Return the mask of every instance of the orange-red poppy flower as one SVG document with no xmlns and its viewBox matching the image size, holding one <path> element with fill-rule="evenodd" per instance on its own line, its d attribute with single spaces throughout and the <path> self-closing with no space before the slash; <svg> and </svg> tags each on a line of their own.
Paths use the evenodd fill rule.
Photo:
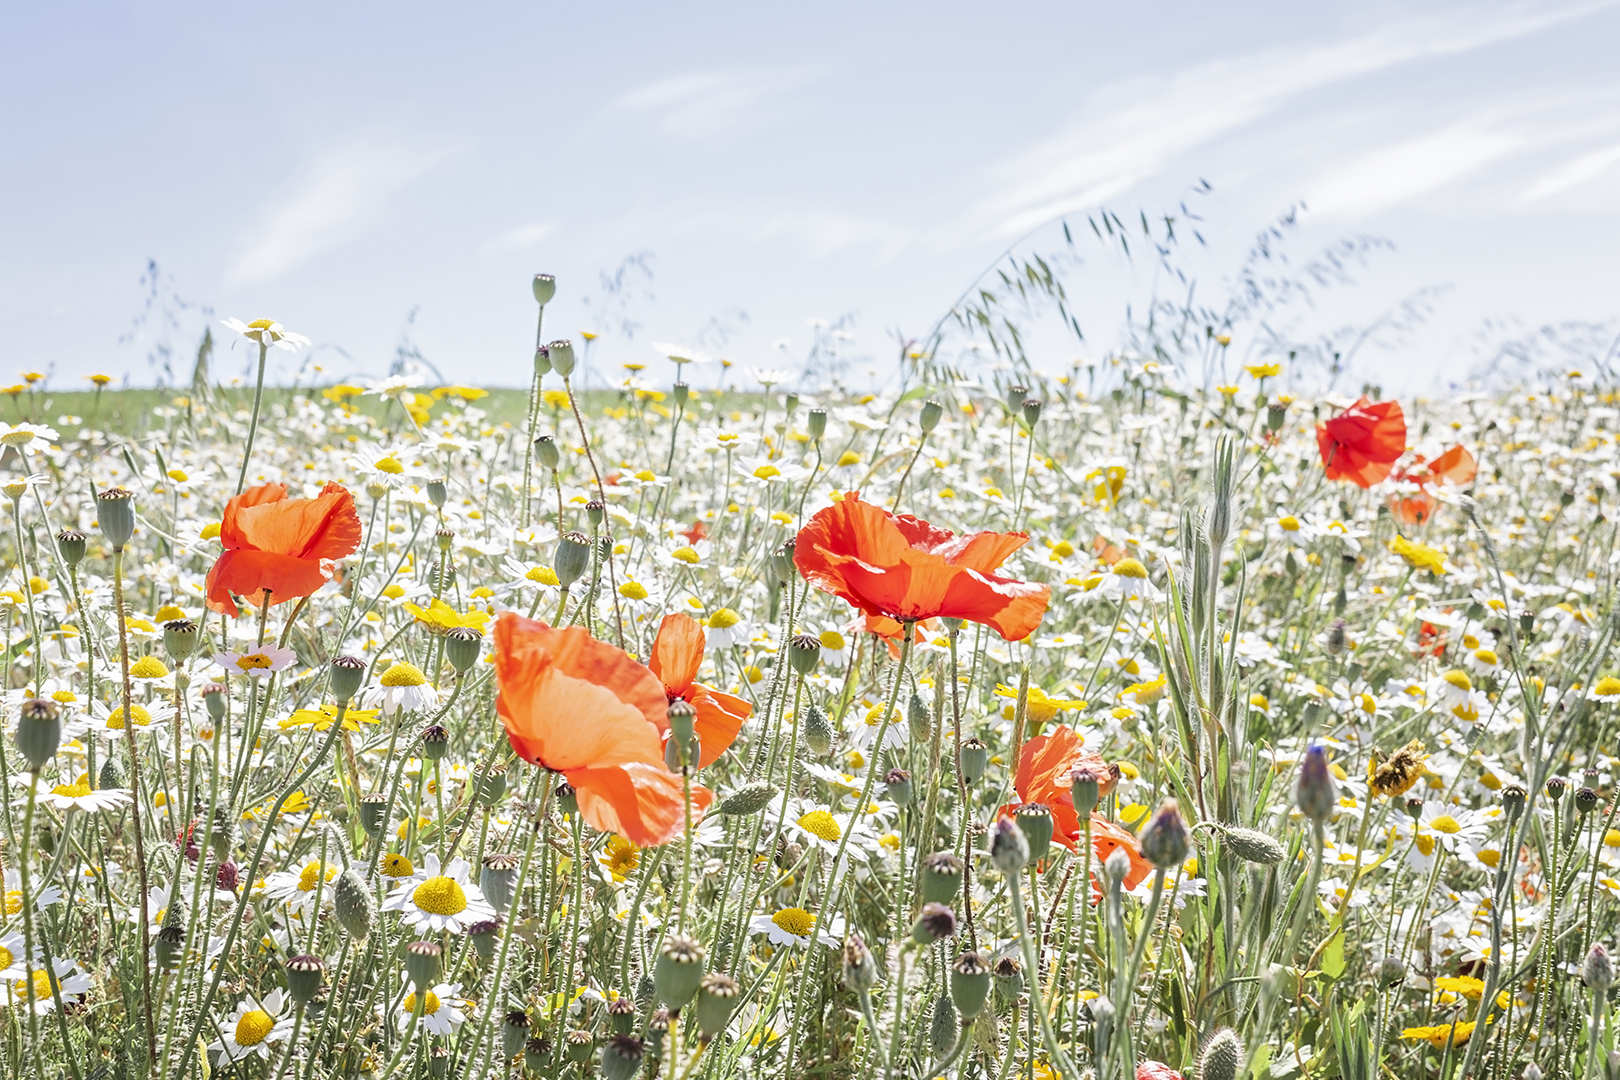
<svg viewBox="0 0 1620 1080">
<path fill-rule="evenodd" d="M 242 597 L 249 606 L 260 607 L 268 590 L 271 605 L 311 595 L 333 578 L 334 561 L 354 553 L 361 543 L 362 527 L 351 493 L 341 485 L 328 483 L 317 498 L 286 499 L 287 487 L 279 482 L 253 487 L 230 499 L 225 509 L 219 535 L 224 549 L 206 579 L 207 607 L 235 616 L 240 613 L 232 595 Z"/>
<path fill-rule="evenodd" d="M 493 653 L 499 690 L 496 704 L 514 750 L 525 760 L 560 774 L 575 789 L 582 818 L 599 830 L 618 833 L 639 846 L 661 845 L 684 828 L 683 779 L 664 768 L 661 741 L 667 726 L 667 698 L 655 675 L 623 651 L 593 638 L 582 626 L 559 629 L 507 612 L 495 624 Z M 713 796 L 704 788 L 693 786 L 694 808 L 706 810 Z"/>
<path fill-rule="evenodd" d="M 730 747 L 752 710 L 751 703 L 695 681 L 706 652 L 705 634 L 699 622 L 685 613 L 673 613 L 663 619 L 652 647 L 649 669 L 662 685 L 667 701 L 685 700 L 695 708 L 694 726 L 700 743 L 698 767 L 706 767 L 716 760 Z"/>
<path fill-rule="evenodd" d="M 850 492 L 839 502 L 818 512 L 798 534 L 794 563 L 809 582 L 846 600 L 869 616 L 885 616 L 901 622 L 951 616 L 988 625 L 1007 640 L 1020 640 L 1038 628 L 1049 602 L 1050 587 L 996 575 L 993 571 L 1028 539 L 1027 534 L 983 532 L 958 537 L 909 515 L 893 515 Z"/>
<path fill-rule="evenodd" d="M 1347 410 L 1316 426 L 1319 449 L 1328 480 L 1348 480 L 1365 489 L 1389 476 L 1394 463 L 1405 451 L 1406 425 L 1398 400 L 1373 403 L 1363 396 Z"/>
<path fill-rule="evenodd" d="M 1406 525 L 1421 525 L 1428 521 L 1440 502 L 1430 489 L 1450 484 L 1461 486 L 1471 483 L 1477 475 L 1477 463 L 1471 452 L 1461 445 L 1456 445 L 1429 462 L 1419 455 L 1412 464 L 1402 469 L 1394 478 L 1415 483 L 1418 490 L 1392 495 L 1389 501 L 1390 508 L 1395 517 Z"/>
</svg>

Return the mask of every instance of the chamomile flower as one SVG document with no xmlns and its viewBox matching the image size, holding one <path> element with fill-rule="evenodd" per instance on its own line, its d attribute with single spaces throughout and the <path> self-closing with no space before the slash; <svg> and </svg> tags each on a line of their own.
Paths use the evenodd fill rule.
<svg viewBox="0 0 1620 1080">
<path fill-rule="evenodd" d="M 293 1018 L 283 1015 L 286 1002 L 281 988 L 275 988 L 261 1000 L 245 997 L 219 1025 L 220 1039 L 209 1045 L 209 1050 L 218 1052 L 224 1060 L 234 1062 L 253 1056 L 268 1057 L 272 1048 L 292 1036 Z"/>
<path fill-rule="evenodd" d="M 60 436 L 56 430 L 47 426 L 21 422 L 14 424 L 0 422 L 0 444 L 14 448 L 26 455 L 34 455 L 51 443 L 59 440 Z M 36 477 L 30 476 L 22 479 L 24 483 L 31 483 Z M 39 480 L 46 479 L 40 475 Z"/>
<path fill-rule="evenodd" d="M 167 701 L 155 699 L 144 704 L 132 702 L 129 712 L 136 733 L 159 732 L 174 715 L 174 706 Z M 94 716 L 92 728 L 111 740 L 125 738 L 125 711 L 122 703 L 110 707 L 97 703 L 93 706 Z"/>
<path fill-rule="evenodd" d="M 55 1009 L 57 993 L 61 996 L 64 1006 L 77 1004 L 94 985 L 93 979 L 82 971 L 75 961 L 59 957 L 47 968 L 39 966 L 33 968 L 31 975 L 25 973 L 5 983 L 0 1001 L 6 1007 L 31 1011 L 37 1015 L 46 1015 Z"/>
<path fill-rule="evenodd" d="M 20 869 L 9 868 L 4 871 L 0 898 L 4 901 L 0 906 L 0 911 L 7 919 L 22 914 L 25 898 Z M 63 895 L 56 887 L 41 883 L 36 875 L 30 882 L 36 910 L 56 905 L 62 901 Z"/>
<path fill-rule="evenodd" d="M 379 708 L 386 717 L 401 711 L 414 711 L 438 704 L 438 693 L 418 667 L 407 662 L 394 662 L 364 693 L 362 703 L 366 708 Z"/>
<path fill-rule="evenodd" d="M 1489 701 L 1476 691 L 1468 674 L 1460 669 L 1450 669 L 1431 681 L 1429 699 L 1434 706 L 1460 719 L 1471 723 L 1478 720 L 1483 707 L 1488 706 Z"/>
<path fill-rule="evenodd" d="M 813 934 L 824 946 L 835 948 L 839 946 L 845 934 L 845 923 L 842 917 L 823 918 L 818 925 L 816 915 L 803 907 L 785 907 L 772 914 L 754 916 L 749 923 L 750 933 L 765 934 L 771 945 L 806 949 L 811 943 Z"/>
<path fill-rule="evenodd" d="M 295 352 L 302 347 L 310 346 L 311 342 L 308 337 L 287 331 L 276 321 L 265 319 L 259 319 L 245 324 L 233 317 L 221 321 L 223 325 L 247 339 L 265 348 L 273 347 L 278 349 Z"/>
<path fill-rule="evenodd" d="M 495 919 L 497 913 L 484 897 L 478 886 L 469 880 L 469 862 L 459 856 L 443 867 L 436 853 L 428 853 L 425 858 L 425 866 L 420 875 L 401 882 L 381 905 L 383 910 L 400 912 L 404 922 L 422 935 L 444 931 L 460 935 L 471 925 Z"/>
<path fill-rule="evenodd" d="M 121 788 L 107 788 L 92 790 L 88 775 L 83 775 L 73 784 L 57 784 L 45 790 L 41 781 L 38 798 L 41 803 L 60 810 L 76 810 L 92 812 L 122 808 L 133 800 L 133 794 L 130 790 Z"/>
<path fill-rule="evenodd" d="M 439 983 L 426 991 L 421 1004 L 421 1015 L 417 1022 L 419 1027 L 431 1035 L 442 1036 L 453 1034 L 468 1019 L 464 1010 L 471 1004 L 460 997 L 460 984 Z M 417 993 L 414 988 L 399 1001 L 394 1013 L 397 1026 L 403 1032 L 409 1028 L 418 1006 Z"/>
<path fill-rule="evenodd" d="M 0 935 L 0 982 L 10 982 L 24 977 L 27 958 L 25 939 L 21 933 Z M 36 949 L 35 966 L 39 963 Z"/>
<path fill-rule="evenodd" d="M 1138 598 L 1156 600 L 1161 598 L 1162 593 L 1150 580 L 1145 564 L 1134 558 L 1123 558 L 1113 565 L 1109 573 L 1103 575 L 1091 595 L 1118 601 L 1126 601 Z"/>
<path fill-rule="evenodd" d="M 323 903 L 331 903 L 333 892 L 332 884 L 342 868 L 333 863 L 323 863 L 318 858 L 305 861 L 297 871 L 288 870 L 271 873 L 265 877 L 264 892 L 268 898 L 279 901 L 295 913 L 302 914 L 313 906 L 318 885 L 321 885 Z"/>
</svg>

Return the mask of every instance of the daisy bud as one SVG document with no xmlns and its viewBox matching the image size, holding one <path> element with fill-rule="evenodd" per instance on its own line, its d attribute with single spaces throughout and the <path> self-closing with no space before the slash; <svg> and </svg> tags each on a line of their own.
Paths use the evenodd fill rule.
<svg viewBox="0 0 1620 1080">
<path fill-rule="evenodd" d="M 332 660 L 329 667 L 329 682 L 335 700 L 340 704 L 351 701 L 360 689 L 368 666 L 364 660 L 351 656 L 339 656 Z"/>
<path fill-rule="evenodd" d="M 87 551 L 87 535 L 81 531 L 74 529 L 63 529 L 56 537 L 59 551 L 65 563 L 71 568 L 76 568 L 83 560 Z"/>
<path fill-rule="evenodd" d="M 356 869 L 351 867 L 338 876 L 333 890 L 334 908 L 339 922 L 350 935 L 357 940 L 364 939 L 369 932 L 375 911 L 375 899 Z"/>
<path fill-rule="evenodd" d="M 1614 972 L 1612 962 L 1607 952 L 1600 943 L 1592 947 L 1583 962 L 1581 972 L 1583 981 L 1587 987 L 1600 994 L 1605 992 L 1614 983 Z"/>
<path fill-rule="evenodd" d="M 980 952 L 969 950 L 960 954 L 951 966 L 949 981 L 950 995 L 958 1013 L 964 1020 L 971 1020 L 984 1010 L 992 980 L 990 966 Z"/>
<path fill-rule="evenodd" d="M 1027 398 L 1021 403 L 1022 415 L 1025 425 L 1032 429 L 1036 426 L 1041 414 L 1043 403 L 1040 399 L 1032 398 Z"/>
<path fill-rule="evenodd" d="M 485 897 L 498 912 L 504 912 L 508 906 L 514 893 L 516 880 L 521 864 L 520 857 L 514 853 L 496 853 L 484 857 L 480 871 L 479 886 Z"/>
<path fill-rule="evenodd" d="M 312 1000 L 321 988 L 324 964 L 320 957 L 306 954 L 292 956 L 286 963 L 286 975 L 289 995 L 296 1004 L 303 1005 Z"/>
<path fill-rule="evenodd" d="M 504 764 L 495 762 L 475 773 L 475 794 L 479 803 L 486 807 L 492 807 L 504 796 L 507 785 L 507 770 Z"/>
<path fill-rule="evenodd" d="M 655 991 L 659 999 L 674 1013 L 688 1003 L 697 992 L 702 979 L 705 954 L 702 945 L 691 937 L 679 934 L 670 934 L 665 940 L 655 963 L 654 974 Z"/>
<path fill-rule="evenodd" d="M 422 746 L 422 756 L 429 761 L 438 761 L 444 758 L 448 749 L 449 731 L 441 725 L 433 724 L 423 729 L 420 735 Z"/>
<path fill-rule="evenodd" d="M 549 1039 L 544 1036 L 538 1036 L 529 1040 L 525 1046 L 523 1053 L 524 1065 L 531 1073 L 542 1074 L 551 1067 L 552 1047 Z"/>
<path fill-rule="evenodd" d="M 1524 788 L 1517 784 L 1510 784 L 1501 789 L 1501 803 L 1510 821 L 1515 819 L 1524 809 L 1527 799 L 1527 794 Z"/>
<path fill-rule="evenodd" d="M 696 711 L 692 703 L 680 698 L 668 702 L 667 715 L 673 741 L 678 739 L 683 743 L 689 742 L 695 734 L 694 726 Z"/>
<path fill-rule="evenodd" d="M 1021 962 L 1015 957 L 1008 955 L 997 960 L 993 968 L 995 994 L 998 1000 L 1009 1005 L 1015 1002 L 1024 989 L 1024 981 Z"/>
<path fill-rule="evenodd" d="M 211 683 L 204 686 L 201 691 L 207 712 L 211 720 L 217 723 L 224 717 L 228 703 L 226 686 L 218 683 Z"/>
<path fill-rule="evenodd" d="M 746 816 L 763 810 L 771 801 L 776 792 L 774 786 L 765 781 L 756 781 L 739 789 L 721 801 L 718 809 L 721 814 L 731 816 Z"/>
<path fill-rule="evenodd" d="M 1296 803 L 1306 818 L 1318 823 L 1324 823 L 1331 817 L 1338 798 L 1334 779 L 1330 771 L 1325 748 L 1318 743 L 1308 749 L 1302 765 L 1296 791 Z"/>
<path fill-rule="evenodd" d="M 672 385 L 671 391 L 672 396 L 678 408 L 684 408 L 688 401 L 690 396 L 690 388 L 688 384 L 678 381 Z"/>
<path fill-rule="evenodd" d="M 961 743 L 960 752 L 961 769 L 964 782 L 970 786 L 977 783 L 987 768 L 989 755 L 988 746 L 974 736 Z"/>
<path fill-rule="evenodd" d="M 163 641 L 166 652 L 178 663 L 182 663 L 194 654 L 199 642 L 198 625 L 192 621 L 182 619 L 163 623 Z"/>
<path fill-rule="evenodd" d="M 510 1010 L 504 1015 L 501 1034 L 502 1055 L 509 1059 L 521 1054 L 529 1039 L 531 1023 L 528 1013 L 523 1010 Z"/>
<path fill-rule="evenodd" d="M 812 673 L 820 661 L 821 643 L 817 637 L 807 634 L 796 634 L 789 641 L 789 659 L 794 671 L 803 676 Z"/>
<path fill-rule="evenodd" d="M 999 818 L 990 829 L 990 857 L 993 864 L 1005 874 L 1012 875 L 1024 868 L 1030 860 L 1030 848 L 1022 830 L 1008 818 Z"/>
<path fill-rule="evenodd" d="M 641 1038 L 632 1034 L 619 1034 L 611 1037 L 603 1047 L 601 1054 L 602 1071 L 607 1080 L 630 1080 L 641 1071 L 645 1048 Z"/>
<path fill-rule="evenodd" d="M 874 958 L 861 937 L 857 934 L 851 933 L 844 943 L 841 954 L 843 980 L 846 986 L 858 993 L 868 991 L 874 987 L 879 979 Z"/>
<path fill-rule="evenodd" d="M 702 1042 L 706 1043 L 723 1032 L 733 1011 L 738 1003 L 741 987 L 730 975 L 719 972 L 711 972 L 703 977 L 700 983 L 696 1009 L 697 1020 Z"/>
<path fill-rule="evenodd" d="M 565 1046 L 567 1059 L 576 1064 L 582 1064 L 589 1060 L 595 1049 L 595 1037 L 590 1031 L 582 1030 L 571 1030 L 565 1034 Z"/>
<path fill-rule="evenodd" d="M 500 919 L 488 920 L 474 924 L 468 928 L 468 934 L 475 950 L 483 962 L 489 963 L 493 958 L 500 927 Z"/>
<path fill-rule="evenodd" d="M 1189 836 L 1177 803 L 1173 798 L 1165 801 L 1144 830 L 1140 839 L 1143 855 L 1158 868 L 1167 870 L 1180 866 L 1186 857 L 1190 847 Z"/>
<path fill-rule="evenodd" d="M 564 339 L 560 339 L 547 344 L 546 349 L 552 369 L 566 380 L 570 377 L 575 368 L 575 355 L 571 341 Z"/>
<path fill-rule="evenodd" d="M 807 433 L 813 443 L 819 443 L 824 436 L 827 420 L 826 410 L 822 408 L 814 408 L 808 411 L 807 420 Z"/>
<path fill-rule="evenodd" d="M 159 930 L 153 945 L 153 954 L 155 962 L 161 971 L 172 971 L 180 961 L 184 951 L 185 930 L 179 925 L 165 925 Z"/>
<path fill-rule="evenodd" d="M 446 481 L 442 478 L 428 480 L 426 487 L 426 492 L 430 501 L 436 508 L 442 510 L 447 498 Z"/>
<path fill-rule="evenodd" d="M 1078 816 L 1083 819 L 1088 817 L 1099 802 L 1101 789 L 1101 780 L 1093 769 L 1084 765 L 1077 765 L 1072 769 L 1070 790 L 1071 800 Z"/>
<path fill-rule="evenodd" d="M 405 963 L 406 973 L 419 992 L 433 985 L 440 972 L 442 951 L 441 947 L 433 942 L 418 940 L 408 944 L 405 951 Z"/>
<path fill-rule="evenodd" d="M 945 1056 L 955 1044 L 958 1033 L 958 1019 L 955 1007 L 950 996 L 941 993 L 935 999 L 931 1010 L 929 1036 L 930 1048 L 936 1058 Z"/>
<path fill-rule="evenodd" d="M 1392 956 L 1383 959 L 1377 968 L 1376 975 L 1378 985 L 1386 989 L 1394 988 L 1404 982 L 1407 974 L 1407 967 L 1400 959 Z"/>
<path fill-rule="evenodd" d="M 533 295 L 538 305 L 543 307 L 551 301 L 555 294 L 556 285 L 554 276 L 549 274 L 535 274 L 532 283 Z"/>
<path fill-rule="evenodd" d="M 1029 856 L 1032 861 L 1038 861 L 1046 856 L 1049 850 L 1054 830 L 1054 823 L 1050 809 L 1043 803 L 1024 803 L 1015 812 L 1014 821 L 1023 833 L 1029 850 Z"/>
<path fill-rule="evenodd" d="M 47 698 L 38 698 L 24 701 L 20 709 L 15 741 L 18 750 L 29 765 L 30 771 L 37 773 L 55 756 L 61 741 L 60 709 L 56 702 Z"/>
<path fill-rule="evenodd" d="M 1105 876 L 1113 883 L 1122 883 L 1130 871 L 1130 858 L 1123 849 L 1117 848 L 1104 860 L 1103 868 Z"/>
<path fill-rule="evenodd" d="M 380 501 L 390 492 L 390 488 L 387 484 L 374 480 L 365 485 L 364 489 L 369 497 L 374 501 Z"/>
<path fill-rule="evenodd" d="M 563 534 L 559 541 L 554 562 L 554 571 L 560 585 L 566 589 L 583 575 L 588 566 L 590 557 L 590 539 L 582 533 L 574 531 Z"/>
<path fill-rule="evenodd" d="M 954 900 L 961 891 L 964 867 L 961 859 L 951 852 L 941 850 L 923 858 L 919 890 L 923 901 L 943 903 Z"/>
<path fill-rule="evenodd" d="M 1552 776 L 1546 782 L 1545 789 L 1546 793 L 1555 803 L 1560 802 L 1570 787 L 1569 781 L 1561 776 Z"/>
<path fill-rule="evenodd" d="M 133 502 L 133 493 L 125 489 L 113 487 L 98 493 L 96 503 L 98 524 L 104 536 L 116 551 L 122 551 L 133 535 L 135 528 L 135 514 Z"/>
<path fill-rule="evenodd" d="M 921 945 L 926 945 L 955 936 L 957 925 L 956 917 L 953 910 L 945 904 L 937 902 L 929 902 L 924 904 L 912 930 L 912 940 Z"/>
<path fill-rule="evenodd" d="M 554 790 L 554 795 L 559 813 L 571 817 L 578 814 L 578 804 L 576 790 L 564 780 L 558 784 Z"/>
<path fill-rule="evenodd" d="M 1222 830 L 1222 837 L 1227 847 L 1243 861 L 1254 864 L 1274 865 L 1282 861 L 1286 853 L 1282 845 L 1272 837 L 1261 831 L 1243 828 L 1229 827 Z"/>
<path fill-rule="evenodd" d="M 907 806 L 912 802 L 914 793 L 911 774 L 904 769 L 894 768 L 887 773 L 884 778 L 886 793 L 893 802 L 900 806 Z"/>
<path fill-rule="evenodd" d="M 1241 1040 L 1231 1028 L 1224 1027 L 1217 1030 L 1205 1043 L 1199 1056 L 1197 1074 L 1200 1080 L 1236 1080 L 1246 1061 L 1245 1049 Z"/>
<path fill-rule="evenodd" d="M 830 752 L 835 734 L 827 714 L 817 705 L 811 703 L 806 709 L 802 731 L 806 746 L 814 755 L 823 756 Z"/>
<path fill-rule="evenodd" d="M 560 466 L 560 453 L 553 435 L 541 435 L 534 440 L 533 447 L 536 460 L 546 468 L 554 471 Z"/>
<path fill-rule="evenodd" d="M 1575 804 L 1578 812 L 1583 816 L 1590 813 L 1598 807 L 1601 800 L 1598 792 L 1590 787 L 1582 787 L 1575 792 Z"/>
<path fill-rule="evenodd" d="M 379 793 L 372 793 L 361 797 L 359 805 L 361 826 L 368 835 L 376 836 L 387 824 L 388 799 L 386 795 Z"/>
<path fill-rule="evenodd" d="M 928 399 L 923 404 L 919 413 L 918 422 L 922 433 L 927 434 L 932 432 L 937 426 L 943 415 L 943 405 L 935 399 Z"/>
</svg>

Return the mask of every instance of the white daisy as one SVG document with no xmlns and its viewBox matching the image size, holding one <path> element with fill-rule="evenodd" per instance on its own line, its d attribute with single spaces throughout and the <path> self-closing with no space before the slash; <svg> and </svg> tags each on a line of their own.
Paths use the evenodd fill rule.
<svg viewBox="0 0 1620 1080">
<path fill-rule="evenodd" d="M 224 652 L 215 654 L 214 661 L 229 675 L 241 675 L 251 678 L 267 678 L 291 665 L 297 656 L 293 649 L 268 646 L 242 653 Z"/>
<path fill-rule="evenodd" d="M 410 663 L 396 662 L 380 675 L 375 683 L 364 692 L 362 704 L 365 708 L 380 708 L 386 716 L 402 711 L 413 711 L 436 705 L 439 699 L 438 693 L 419 668 Z"/>
<path fill-rule="evenodd" d="M 332 884 L 341 868 L 334 863 L 324 863 L 318 858 L 308 860 L 296 873 L 290 870 L 271 873 L 264 880 L 264 892 L 267 897 L 281 902 L 295 912 L 302 913 L 313 905 L 318 883 L 324 878 L 325 884 L 322 891 L 323 903 L 331 903 L 333 891 Z"/>
<path fill-rule="evenodd" d="M 117 788 L 91 789 L 88 775 L 83 775 L 74 784 L 58 784 L 46 791 L 38 792 L 40 801 L 59 810 L 79 810 L 93 812 L 120 808 L 132 801 L 133 793 L 129 789 Z"/>
<path fill-rule="evenodd" d="M 765 933 L 772 945 L 805 948 L 810 944 L 812 931 L 825 946 L 837 948 L 843 939 L 845 928 L 844 918 L 836 915 L 816 926 L 816 916 L 804 908 L 788 907 L 769 915 L 757 915 L 750 920 L 749 928 L 751 933 Z"/>
<path fill-rule="evenodd" d="M 25 974 L 26 949 L 24 937 L 19 932 L 0 936 L 0 981 L 9 982 L 23 978 Z"/>
<path fill-rule="evenodd" d="M 4 871 L 3 880 L 3 913 L 7 918 L 20 915 L 23 910 L 24 896 L 20 869 L 9 868 Z M 34 900 L 36 908 L 40 909 L 58 904 L 62 901 L 62 894 L 59 889 L 49 885 L 41 885 L 36 879 L 33 883 Z"/>
<path fill-rule="evenodd" d="M 477 886 L 469 880 L 470 863 L 459 856 L 442 868 L 437 854 L 427 853 L 422 874 L 402 881 L 383 903 L 382 910 L 400 912 L 405 923 L 421 934 L 434 933 L 444 930 L 458 934 L 475 924 L 494 920 L 497 914 Z"/>
<path fill-rule="evenodd" d="M 426 991 L 422 1006 L 422 1014 L 419 1020 L 420 1026 L 431 1035 L 442 1036 L 454 1033 L 468 1019 L 463 1011 L 469 1003 L 459 997 L 460 984 L 439 983 Z M 417 993 L 413 990 L 400 1001 L 395 1013 L 396 1022 L 401 1031 L 407 1029 L 417 1008 Z"/>
<path fill-rule="evenodd" d="M 224 1059 L 232 1062 L 255 1055 L 268 1058 L 271 1045 L 285 1041 L 291 1034 L 293 1018 L 282 1015 L 285 1003 L 282 991 L 278 987 L 263 998 L 262 1003 L 251 998 L 244 998 L 220 1025 L 221 1040 L 209 1045 L 208 1050 L 219 1052 Z"/>
<path fill-rule="evenodd" d="M 49 971 L 41 966 L 32 970 L 31 977 L 24 975 L 6 983 L 0 996 L 0 1002 L 7 1006 L 31 1009 L 37 1015 L 47 1014 L 55 1008 L 53 985 L 62 998 L 64 1005 L 76 1003 L 93 985 L 92 977 L 79 971 L 77 962 L 63 958 L 56 958 Z"/>
<path fill-rule="evenodd" d="M 259 319 L 245 324 L 235 318 L 222 319 L 223 325 L 250 340 L 265 347 L 273 347 L 289 351 L 296 351 L 301 347 L 310 345 L 312 341 L 307 337 L 286 331 L 280 324 L 268 319 Z"/>
<path fill-rule="evenodd" d="M 48 444 L 57 441 L 60 437 L 57 431 L 47 426 L 25 423 L 11 424 L 0 421 L 0 444 L 16 448 L 24 454 L 31 455 L 38 452 L 41 448 L 40 443 Z M 39 474 L 34 474 L 13 482 L 21 482 L 31 487 L 48 479 Z"/>
</svg>

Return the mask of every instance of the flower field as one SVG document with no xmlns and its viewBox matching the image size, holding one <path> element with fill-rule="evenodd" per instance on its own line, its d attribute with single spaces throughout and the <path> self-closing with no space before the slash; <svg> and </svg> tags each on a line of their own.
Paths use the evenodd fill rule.
<svg viewBox="0 0 1620 1080">
<path fill-rule="evenodd" d="M 1572 372 L 1511 394 L 1427 400 L 1286 393 L 1286 371 L 1261 365 L 1207 394 L 1139 361 L 924 381 L 874 397 L 649 384 L 635 367 L 585 395 L 569 342 L 539 349 L 529 392 L 437 385 L 416 376 L 261 393 L 200 385 L 126 423 L 98 419 L 119 395 L 98 385 L 65 416 L 46 391 L 18 387 L 3 425 L 5 733 L 0 749 L 0 1075 L 15 1077 L 476 1077 L 857 1078 L 1620 1077 L 1610 999 L 1620 886 L 1614 746 L 1617 441 L 1612 389 Z M 235 344 L 257 359 L 309 343 L 272 322 L 227 322 Z"/>
</svg>

